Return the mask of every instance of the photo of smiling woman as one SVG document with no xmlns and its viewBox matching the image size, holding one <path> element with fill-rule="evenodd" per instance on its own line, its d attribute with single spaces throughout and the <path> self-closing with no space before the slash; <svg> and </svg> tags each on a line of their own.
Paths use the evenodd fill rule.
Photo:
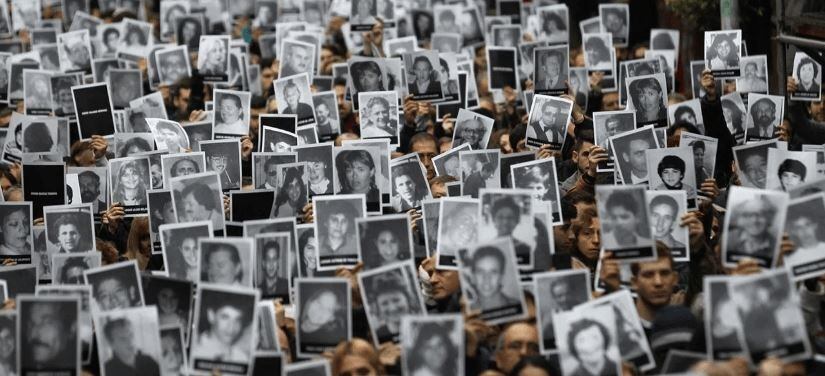
<svg viewBox="0 0 825 376">
<path fill-rule="evenodd" d="M 167 271 L 172 278 L 196 282 L 199 280 L 198 271 L 199 257 L 198 238 L 205 237 L 210 237 L 212 233 L 210 226 L 211 222 L 203 221 L 199 222 L 180 223 L 161 225 L 159 228 L 161 239 L 163 257 L 166 262 Z"/>
<path fill-rule="evenodd" d="M 0 254 L 3 258 L 22 259 L 30 259 L 32 252 L 32 235 L 31 222 L 32 204 L 27 202 L 19 203 L 4 202 L 0 204 Z"/>
<path fill-rule="evenodd" d="M 111 203 L 119 203 L 123 205 L 126 216 L 134 216 L 148 213 L 148 205 L 146 192 L 147 188 L 151 183 L 149 171 L 149 159 L 146 157 L 127 157 L 109 160 L 109 184 L 111 191 Z"/>
<path fill-rule="evenodd" d="M 658 72 L 657 74 L 633 77 L 627 79 L 628 92 L 630 96 L 628 107 L 636 110 L 636 124 L 637 128 L 652 124 L 656 127 L 667 127 L 667 96 L 665 92 L 666 87 L 664 74 Z"/>
<path fill-rule="evenodd" d="M 372 156 L 368 150 L 359 149 L 338 150 L 335 161 L 338 178 L 338 190 L 335 194 L 364 194 L 367 202 L 368 211 L 372 212 L 376 212 L 380 211 L 381 193 L 376 183 L 376 175 L 377 171 L 376 164 Z"/>
<path fill-rule="evenodd" d="M 359 258 L 364 264 L 364 271 L 402 261 L 412 260 L 412 241 L 409 217 L 406 213 L 392 215 L 383 215 L 379 217 L 364 218 L 356 220 L 356 224 L 358 232 L 359 250 Z"/>
<path fill-rule="evenodd" d="M 308 195 L 305 172 L 306 164 L 301 163 L 280 166 L 279 176 L 283 176 L 283 181 L 280 186 L 273 207 L 273 212 L 271 217 L 285 218 L 298 216 L 302 211 L 307 202 Z"/>
<path fill-rule="evenodd" d="M 310 279 L 298 278 L 295 283 L 296 299 L 299 303 L 296 310 L 296 354 L 301 357 L 311 354 L 319 354 L 328 349 L 334 348 L 339 342 L 348 340 L 352 337 L 351 318 L 351 300 L 350 289 L 348 280 L 336 278 L 316 278 Z"/>
</svg>

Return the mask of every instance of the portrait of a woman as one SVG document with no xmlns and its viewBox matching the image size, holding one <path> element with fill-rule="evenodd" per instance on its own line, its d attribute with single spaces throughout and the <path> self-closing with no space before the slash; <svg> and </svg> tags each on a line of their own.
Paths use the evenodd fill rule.
<svg viewBox="0 0 825 376">
<path fill-rule="evenodd" d="M 198 281 L 197 269 L 199 261 L 198 246 L 197 241 L 198 235 L 195 231 L 187 230 L 182 230 L 172 234 L 167 252 L 168 261 L 167 265 L 170 274 L 173 278 L 182 279 L 194 282 Z M 201 234 L 204 236 L 209 236 L 209 234 Z"/>
<path fill-rule="evenodd" d="M 29 206 L 11 205 L 0 206 L 0 231 L 2 231 L 2 243 L 0 243 L 0 255 L 4 256 L 17 255 L 25 255 L 30 254 L 32 250 L 31 237 L 31 221 L 29 213 Z"/>
<path fill-rule="evenodd" d="M 667 118 L 667 113 L 664 93 L 664 89 L 654 77 L 650 77 L 637 80 L 630 83 L 629 89 L 635 110 L 637 123 L 651 122 Z"/>
<path fill-rule="evenodd" d="M 738 48 L 734 40 L 735 36 L 734 34 L 717 34 L 706 52 L 707 65 L 710 69 L 715 70 L 739 68 L 740 64 L 738 50 Z"/>
<path fill-rule="evenodd" d="M 413 352 L 411 358 L 408 362 L 412 376 L 449 375 L 454 375 L 458 373 L 456 361 L 459 355 L 457 349 L 448 335 L 452 330 L 443 326 L 438 323 L 423 323 L 419 328 L 412 348 Z"/>
<path fill-rule="evenodd" d="M 378 222 L 371 222 L 363 223 L 359 226 L 362 255 L 363 261 L 366 269 L 376 268 L 382 266 L 401 261 L 410 260 L 409 234 L 406 220 L 389 220 Z"/>
<path fill-rule="evenodd" d="M 300 315 L 299 328 L 301 341 L 305 343 L 322 344 L 331 343 L 332 346 L 338 343 L 337 338 L 346 333 L 346 320 L 347 316 L 346 309 L 346 302 L 341 300 L 339 296 L 334 291 L 326 289 L 318 289 L 308 298 L 300 304 Z"/>
<path fill-rule="evenodd" d="M 118 158 L 122 158 L 131 156 L 137 153 L 152 151 L 153 149 L 152 145 L 149 144 L 149 142 L 139 137 L 134 137 L 126 141 L 122 147 L 120 145 L 118 148 Z"/>
<path fill-rule="evenodd" d="M 586 40 L 585 45 L 585 51 L 587 59 L 587 64 L 590 69 L 601 70 L 613 70 L 613 65 L 611 59 L 610 49 L 602 38 L 598 36 L 593 36 Z"/>
<path fill-rule="evenodd" d="M 380 192 L 376 184 L 376 166 L 372 157 L 368 151 L 364 150 L 342 150 L 336 157 L 336 165 L 340 186 L 338 193 L 345 194 L 356 194 L 361 193 L 365 194 L 367 202 L 376 202 L 380 201 Z"/>
<path fill-rule="evenodd" d="M 150 179 L 145 166 L 142 166 L 139 160 L 131 160 L 122 164 L 118 170 L 113 185 L 112 198 L 114 202 L 118 202 L 126 206 L 147 205 L 146 186 Z"/>
<path fill-rule="evenodd" d="M 303 168 L 295 167 L 289 167 L 284 170 L 283 174 L 284 178 L 283 182 L 278 191 L 274 207 L 275 213 L 279 218 L 292 217 L 301 214 L 303 209 L 307 202 L 307 188 L 303 178 Z"/>
<path fill-rule="evenodd" d="M 618 368 L 616 361 L 610 358 L 608 354 L 608 350 L 611 344 L 611 336 L 607 328 L 601 323 L 591 319 L 582 319 L 572 324 L 567 336 L 567 346 L 569 350 L 578 363 L 575 369 L 571 374 L 589 376 L 601 376 L 616 375 Z"/>
<path fill-rule="evenodd" d="M 382 72 L 377 62 L 373 61 L 358 61 L 352 63 L 350 67 L 350 73 L 352 77 L 352 81 L 357 93 L 363 92 L 378 91 L 386 91 Z"/>
<path fill-rule="evenodd" d="M 199 55 L 198 63 L 200 73 L 204 75 L 224 75 L 228 71 L 227 60 L 227 50 L 224 39 L 213 38 L 204 40 L 201 42 L 207 42 L 205 48 L 200 48 L 206 52 L 201 60 Z"/>
<path fill-rule="evenodd" d="M 410 209 L 420 207 L 423 199 L 427 197 L 428 193 L 426 188 L 427 186 L 419 167 L 414 163 L 409 163 L 404 165 L 392 168 L 392 195 L 391 202 L 392 206 L 396 212 L 405 212 Z"/>
</svg>

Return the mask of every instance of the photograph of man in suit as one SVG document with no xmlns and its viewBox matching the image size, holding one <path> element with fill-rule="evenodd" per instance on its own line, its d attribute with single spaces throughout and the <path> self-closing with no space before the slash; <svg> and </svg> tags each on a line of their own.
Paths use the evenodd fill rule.
<svg viewBox="0 0 825 376">
<path fill-rule="evenodd" d="M 564 139 L 564 130 L 567 119 L 563 115 L 562 103 L 552 100 L 548 100 L 541 105 L 540 117 L 529 125 L 527 132 L 527 137 L 535 139 L 546 143 L 561 144 Z"/>
</svg>

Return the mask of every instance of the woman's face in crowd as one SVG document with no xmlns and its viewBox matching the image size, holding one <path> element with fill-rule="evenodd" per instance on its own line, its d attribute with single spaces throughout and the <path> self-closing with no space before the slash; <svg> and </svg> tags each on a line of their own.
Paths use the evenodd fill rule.
<svg viewBox="0 0 825 376">
<path fill-rule="evenodd" d="M 781 184 L 785 191 L 787 191 L 803 182 L 802 177 L 795 173 L 788 171 L 784 171 L 780 176 Z"/>
<path fill-rule="evenodd" d="M 225 57 L 226 51 L 222 42 L 218 41 L 214 41 L 211 47 L 208 51 L 207 61 L 212 61 L 215 65 L 221 65 L 225 64 L 226 56 Z"/>
<path fill-rule="evenodd" d="M 354 192 L 365 193 L 370 189 L 373 177 L 374 177 L 374 169 L 359 161 L 355 161 L 348 164 L 345 168 L 345 173 L 347 181 Z"/>
<path fill-rule="evenodd" d="M 229 306 L 224 306 L 216 311 L 208 311 L 208 318 L 212 327 L 212 332 L 218 340 L 224 344 L 229 345 L 233 344 L 235 340 L 242 330 L 243 328 L 241 321 L 242 317 L 242 312 L 236 308 Z"/>
<path fill-rule="evenodd" d="M 726 40 L 717 44 L 716 49 L 717 55 L 721 58 L 726 58 L 731 51 L 731 47 L 729 42 Z"/>
<path fill-rule="evenodd" d="M 651 111 L 658 111 L 661 104 L 661 97 L 660 93 L 652 88 L 644 88 L 641 92 L 639 96 L 640 105 L 643 110 L 648 112 Z"/>
<path fill-rule="evenodd" d="M 190 221 L 197 221 L 206 220 L 209 218 L 210 212 L 205 206 L 199 203 L 196 199 L 192 193 L 184 197 L 184 211 L 186 215 Z"/>
<path fill-rule="evenodd" d="M 237 121 L 240 119 L 241 109 L 235 101 L 230 99 L 225 99 L 221 101 L 220 108 L 220 113 L 222 122 L 227 123 L 232 123 Z"/>
<path fill-rule="evenodd" d="M 314 183 L 319 182 L 325 177 L 325 163 L 321 162 L 309 162 L 309 180 Z"/>
<path fill-rule="evenodd" d="M 799 78 L 801 82 L 805 84 L 809 84 L 813 81 L 814 77 L 814 66 L 812 62 L 807 64 L 803 65 L 799 68 Z"/>
<path fill-rule="evenodd" d="M 380 81 L 380 75 L 376 72 L 371 69 L 364 69 L 361 73 L 358 79 L 359 81 L 359 85 L 363 90 L 361 91 L 379 91 L 383 89 L 379 86 Z"/>
<path fill-rule="evenodd" d="M 413 181 L 409 176 L 405 175 L 400 175 L 395 180 L 396 190 L 399 196 L 405 200 L 409 202 L 413 201 L 413 196 L 415 191 L 415 187 Z"/>
<path fill-rule="evenodd" d="M 6 245 L 17 248 L 23 247 L 28 241 L 29 225 L 30 222 L 27 215 L 21 211 L 15 211 L 3 219 L 2 230 L 4 242 Z"/>
<path fill-rule="evenodd" d="M 605 355 L 604 353 L 605 339 L 597 326 L 591 326 L 575 334 L 573 344 L 578 353 L 581 360 L 585 363 L 598 363 Z"/>
<path fill-rule="evenodd" d="M 79 245 L 80 239 L 80 235 L 77 227 L 73 224 L 63 224 L 58 229 L 58 240 L 62 249 L 69 252 L 78 251 L 76 249 Z"/>
<path fill-rule="evenodd" d="M 197 254 L 198 249 L 196 240 L 193 238 L 187 238 L 182 241 L 180 250 L 187 267 L 189 268 L 193 268 L 197 266 L 198 259 Z"/>
<path fill-rule="evenodd" d="M 391 231 L 384 231 L 380 232 L 376 239 L 376 247 L 383 261 L 387 262 L 396 261 L 399 253 L 399 240 L 395 237 Z"/>
<path fill-rule="evenodd" d="M 397 291 L 393 291 L 379 294 L 376 300 L 380 315 L 384 320 L 396 324 L 400 323 L 402 316 L 409 314 L 410 310 L 408 299 L 403 293 Z"/>
<path fill-rule="evenodd" d="M 673 168 L 666 168 L 662 170 L 661 177 L 664 183 L 668 186 L 673 187 L 678 186 L 681 182 L 683 176 L 680 170 Z"/>
<path fill-rule="evenodd" d="M 287 195 L 288 198 L 291 203 L 297 203 L 301 198 L 301 183 L 299 179 L 295 178 L 290 181 L 286 187 Z"/>
<path fill-rule="evenodd" d="M 316 261 L 317 242 L 315 237 L 311 237 L 307 239 L 307 244 L 304 246 L 303 253 L 304 260 L 308 269 L 314 270 L 316 266 Z"/>
<path fill-rule="evenodd" d="M 177 296 L 174 291 L 168 288 L 166 288 L 159 291 L 158 296 L 158 308 L 161 313 L 176 313 L 178 306 L 179 300 Z"/>
</svg>

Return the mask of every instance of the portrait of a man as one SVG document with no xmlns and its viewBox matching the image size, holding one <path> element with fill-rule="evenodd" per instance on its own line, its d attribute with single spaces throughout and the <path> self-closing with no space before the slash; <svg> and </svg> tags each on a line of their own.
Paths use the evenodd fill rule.
<svg viewBox="0 0 825 376">
<path fill-rule="evenodd" d="M 652 198 L 648 203 L 648 207 L 651 223 L 653 227 L 653 235 L 655 240 L 664 243 L 671 250 L 672 254 L 684 254 L 686 247 L 685 240 L 681 234 L 677 234 L 674 225 L 679 223 L 681 216 L 680 206 L 674 197 L 669 195 L 659 194 Z M 677 239 L 675 235 L 680 235 L 681 240 Z"/>
<path fill-rule="evenodd" d="M 246 135 L 249 127 L 248 122 L 248 116 L 249 107 L 248 98 L 243 101 L 239 93 L 235 93 L 223 91 L 216 92 L 215 125 L 214 132 L 220 134 Z"/>
<path fill-rule="evenodd" d="M 651 244 L 650 231 L 648 224 L 647 214 L 635 190 L 619 189 L 609 194 L 603 205 L 604 218 L 601 223 L 603 231 L 601 240 L 604 248 L 608 250 L 633 248 Z"/>
<path fill-rule="evenodd" d="M 252 358 L 251 336 L 247 335 L 251 327 L 254 312 L 254 298 L 242 294 L 219 291 L 206 290 L 201 292 L 200 309 L 198 313 L 198 323 L 191 350 L 191 358 L 196 364 L 198 359 L 219 362 L 246 363 Z"/>
<path fill-rule="evenodd" d="M 160 368 L 158 362 L 154 359 L 146 354 L 137 347 L 136 340 L 136 329 L 129 319 L 121 316 L 120 318 L 108 320 L 103 326 L 102 330 L 106 340 L 112 351 L 112 356 L 104 362 L 105 373 L 112 376 L 140 373 L 152 374 L 156 375 L 160 374 Z"/>
<path fill-rule="evenodd" d="M 567 120 L 567 115 L 569 108 L 563 102 L 540 96 L 534 97 L 534 107 L 538 109 L 532 111 L 531 121 L 527 130 L 527 138 L 536 140 L 540 143 L 544 144 L 548 143 L 557 145 L 561 145 L 565 137 Z"/>
<path fill-rule="evenodd" d="M 284 78 L 303 73 L 312 73 L 313 63 L 315 51 L 314 47 L 310 44 L 300 42 L 292 40 L 283 41 L 283 51 L 281 55 L 282 62 L 280 67 L 279 78 Z"/>
<path fill-rule="evenodd" d="M 21 362 L 20 367 L 24 374 L 48 370 L 75 371 L 78 367 L 79 344 L 77 331 L 78 309 L 79 302 L 75 300 L 60 299 L 56 301 L 48 300 L 28 300 L 18 301 L 19 315 L 21 322 L 20 334 L 22 346 L 26 350 L 21 352 Z"/>
<path fill-rule="evenodd" d="M 279 242 L 267 239 L 263 243 L 259 243 L 263 249 L 259 251 L 261 267 L 259 267 L 262 272 L 258 274 L 256 285 L 261 291 L 263 297 L 277 297 L 288 298 L 289 287 L 287 279 L 281 274 L 282 266 L 282 250 Z"/>
</svg>

